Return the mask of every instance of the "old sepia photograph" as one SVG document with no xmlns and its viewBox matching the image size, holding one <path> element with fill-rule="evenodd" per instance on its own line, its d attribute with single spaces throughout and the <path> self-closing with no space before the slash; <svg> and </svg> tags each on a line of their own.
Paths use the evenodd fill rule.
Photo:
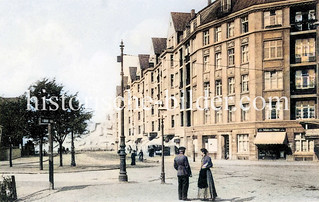
<svg viewBox="0 0 319 202">
<path fill-rule="evenodd" d="M 0 0 L 0 202 L 173 202 L 182 201 L 259 202 L 319 202 L 319 0 Z"/>
</svg>

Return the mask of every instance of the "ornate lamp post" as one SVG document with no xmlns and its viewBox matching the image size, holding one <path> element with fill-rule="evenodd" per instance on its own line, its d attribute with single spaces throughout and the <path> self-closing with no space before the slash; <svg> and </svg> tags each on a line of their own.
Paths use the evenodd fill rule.
<svg viewBox="0 0 319 202">
<path fill-rule="evenodd" d="M 121 108 L 122 106 L 121 113 L 121 127 L 120 146 L 120 154 L 119 152 L 120 158 L 120 168 L 119 181 L 122 182 L 127 182 L 128 180 L 128 178 L 126 170 L 126 162 L 125 143 L 124 122 L 124 80 L 123 60 L 123 55 L 124 45 L 122 40 L 121 43 L 120 47 L 121 51 L 121 55 L 120 57 L 121 67 L 121 74 L 120 72 L 121 78 L 121 96 L 123 99 L 121 103 Z"/>
<path fill-rule="evenodd" d="M 165 149 L 164 142 L 164 118 L 163 114 L 166 110 L 163 105 L 162 105 L 161 109 L 159 106 L 158 110 L 162 112 L 161 115 L 161 127 L 162 143 L 162 153 L 161 170 L 161 174 L 160 179 L 161 177 L 161 184 L 164 184 L 165 182 L 165 178 L 164 161 L 164 147 Z"/>
</svg>

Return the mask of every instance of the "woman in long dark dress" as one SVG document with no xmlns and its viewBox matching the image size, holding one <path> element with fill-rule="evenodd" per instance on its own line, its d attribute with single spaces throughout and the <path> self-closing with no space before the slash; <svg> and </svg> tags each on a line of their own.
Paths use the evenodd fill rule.
<svg viewBox="0 0 319 202">
<path fill-rule="evenodd" d="M 209 199 L 209 198 L 213 200 L 217 197 L 217 195 L 216 191 L 212 174 L 210 168 L 214 166 L 213 165 L 211 159 L 208 155 L 208 151 L 204 148 L 202 150 L 201 148 L 202 155 L 203 157 L 201 163 L 201 169 L 199 174 L 198 185 L 199 190 L 198 191 L 198 198 L 200 198 L 202 192 L 204 192 L 203 194 L 203 198 L 205 199 Z"/>
</svg>

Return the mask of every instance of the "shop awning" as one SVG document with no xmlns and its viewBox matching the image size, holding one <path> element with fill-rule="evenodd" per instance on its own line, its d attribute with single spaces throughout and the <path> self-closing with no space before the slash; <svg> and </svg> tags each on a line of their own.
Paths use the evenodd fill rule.
<svg viewBox="0 0 319 202">
<path fill-rule="evenodd" d="M 319 137 L 319 129 L 309 129 L 304 131 L 306 131 L 306 136 L 311 137 Z"/>
<path fill-rule="evenodd" d="M 266 132 L 264 133 L 257 133 L 257 135 L 254 142 L 257 145 L 266 145 L 283 144 L 287 144 L 286 132 Z"/>
</svg>

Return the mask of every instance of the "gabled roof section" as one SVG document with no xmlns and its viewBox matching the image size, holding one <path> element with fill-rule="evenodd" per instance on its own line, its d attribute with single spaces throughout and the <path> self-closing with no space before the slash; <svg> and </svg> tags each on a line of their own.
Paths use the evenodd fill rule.
<svg viewBox="0 0 319 202">
<path fill-rule="evenodd" d="M 137 76 L 137 67 L 129 67 L 130 76 L 131 80 L 131 82 L 134 82 L 136 80 Z"/>
<path fill-rule="evenodd" d="M 191 19 L 191 13 L 172 12 L 171 13 L 172 19 L 174 26 L 176 32 L 180 31 L 184 31 L 186 27 L 186 26 L 189 22 Z"/>
<path fill-rule="evenodd" d="M 148 69 L 149 67 L 149 61 L 150 55 L 142 54 L 140 54 L 138 55 L 139 59 L 140 66 L 142 71 Z"/>
<path fill-rule="evenodd" d="M 167 38 L 152 38 L 152 42 L 154 50 L 154 52 L 156 55 L 160 55 L 162 52 L 166 50 L 167 46 Z"/>
<path fill-rule="evenodd" d="M 199 12 L 201 16 L 201 24 L 205 24 L 218 19 L 219 18 L 227 16 L 227 14 L 219 16 L 219 15 L 221 12 L 221 0 L 217 0 L 211 4 L 210 5 Z M 250 7 L 255 5 L 259 5 L 264 4 L 276 2 L 287 1 L 285 0 L 232 0 L 232 8 L 229 12 L 228 14 L 236 12 Z"/>
</svg>

